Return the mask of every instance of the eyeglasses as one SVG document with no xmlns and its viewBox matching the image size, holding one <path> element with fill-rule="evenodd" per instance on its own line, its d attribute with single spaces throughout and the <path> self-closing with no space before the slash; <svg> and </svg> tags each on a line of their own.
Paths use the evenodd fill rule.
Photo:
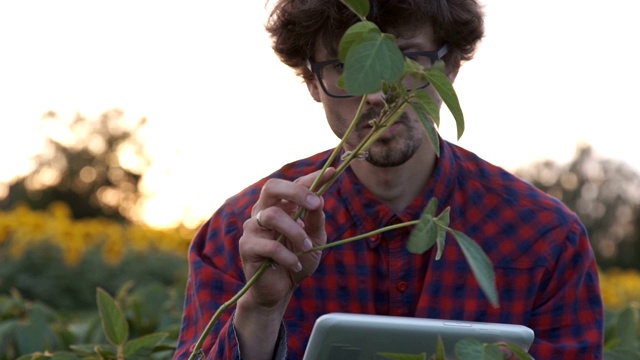
<svg viewBox="0 0 640 360">
<path fill-rule="evenodd" d="M 355 96 L 348 93 L 347 90 L 339 85 L 339 80 L 343 72 L 344 65 L 337 59 L 317 62 L 307 61 L 307 65 L 310 71 L 316 75 L 324 92 L 330 97 L 339 98 L 346 98 Z M 442 59 L 447 53 L 449 49 L 447 43 L 436 51 L 419 51 L 403 52 L 404 56 L 413 60 L 425 68 L 429 68 L 437 61 Z M 429 84 L 428 80 L 418 79 L 410 76 L 406 76 L 402 81 L 403 86 L 409 91 L 426 88 Z"/>
</svg>

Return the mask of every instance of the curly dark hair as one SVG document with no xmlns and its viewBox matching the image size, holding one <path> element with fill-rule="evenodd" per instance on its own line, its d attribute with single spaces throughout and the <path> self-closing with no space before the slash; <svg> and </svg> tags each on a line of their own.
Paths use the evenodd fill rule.
<svg viewBox="0 0 640 360">
<path fill-rule="evenodd" d="M 358 18 L 343 4 L 338 0 L 279 0 L 275 5 L 265 27 L 273 41 L 272 47 L 283 63 L 291 67 L 306 80 L 312 79 L 312 75 L 306 67 L 306 61 L 313 56 L 317 45 L 324 47 L 333 55 L 337 55 L 337 43 L 348 27 L 357 22 Z M 477 44 L 484 34 L 484 25 L 482 9 L 476 0 L 370 0 L 370 12 L 367 19 L 377 24 L 383 31 L 408 25 L 419 26 L 423 24 L 431 24 L 438 44 L 447 43 L 450 49 L 444 60 L 449 70 L 457 70 L 463 61 L 469 61 L 473 56 Z"/>
</svg>

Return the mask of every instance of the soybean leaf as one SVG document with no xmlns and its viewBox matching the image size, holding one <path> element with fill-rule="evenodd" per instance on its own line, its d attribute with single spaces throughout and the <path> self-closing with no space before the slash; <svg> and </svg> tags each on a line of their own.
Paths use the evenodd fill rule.
<svg viewBox="0 0 640 360">
<path fill-rule="evenodd" d="M 511 350 L 514 354 L 518 356 L 519 359 L 524 360 L 533 360 L 533 357 L 530 355 L 528 353 L 518 346 L 514 344 L 507 343 L 503 345 L 505 346 Z"/>
<path fill-rule="evenodd" d="M 504 358 L 504 354 L 500 348 L 497 345 L 493 344 L 486 344 L 484 347 L 483 358 L 481 359 L 486 360 L 503 360 Z"/>
<path fill-rule="evenodd" d="M 435 259 L 440 260 L 442 256 L 444 249 L 446 237 L 446 231 L 439 228 L 438 231 L 436 238 L 437 251 Z"/>
<path fill-rule="evenodd" d="M 50 359 L 47 355 L 40 353 L 35 353 L 31 354 L 23 355 L 17 358 L 16 360 L 50 360 Z"/>
<path fill-rule="evenodd" d="M 620 341 L 619 346 L 621 347 L 636 348 L 638 341 L 637 323 L 636 320 L 635 311 L 630 307 L 626 307 L 618 316 L 616 324 L 616 335 Z"/>
<path fill-rule="evenodd" d="M 368 41 L 354 45 L 350 50 L 347 55 L 344 67 L 345 86 L 349 93 L 356 96 L 378 92 L 382 87 L 383 82 L 393 83 L 399 80 L 402 75 L 404 66 L 404 59 L 401 52 L 395 43 L 387 38 L 382 36 L 373 41 Z"/>
<path fill-rule="evenodd" d="M 381 31 L 376 24 L 368 21 L 361 21 L 351 26 L 345 33 L 341 39 L 339 44 L 338 51 L 339 60 L 344 63 L 346 60 L 347 55 L 352 47 L 357 44 L 364 42 L 368 40 L 371 41 L 381 37 L 382 35 Z"/>
<path fill-rule="evenodd" d="M 484 351 L 482 343 L 475 339 L 465 338 L 455 343 L 454 350 L 455 354 L 459 359 L 472 360 L 482 360 L 483 353 Z"/>
<path fill-rule="evenodd" d="M 446 207 L 443 211 L 435 220 L 438 225 L 443 228 L 448 228 L 450 223 L 450 207 Z"/>
<path fill-rule="evenodd" d="M 454 347 L 457 358 L 468 360 L 504 360 L 504 354 L 496 344 L 484 344 L 475 339 L 467 338 L 457 342 Z"/>
<path fill-rule="evenodd" d="M 495 273 L 491 261 L 479 245 L 465 234 L 459 231 L 452 229 L 448 229 L 454 236 L 461 248 L 466 259 L 469 264 L 474 275 L 480 287 L 489 301 L 494 307 L 498 307 L 498 296 L 495 281 Z"/>
<path fill-rule="evenodd" d="M 97 303 L 103 329 L 108 341 L 114 345 L 119 346 L 123 345 L 126 341 L 128 337 L 128 325 L 122 312 L 114 300 L 105 290 L 98 288 L 97 291 Z"/>
<path fill-rule="evenodd" d="M 439 122 L 438 106 L 424 90 L 420 90 L 416 92 L 415 99 L 418 101 L 411 102 L 411 105 L 421 121 L 424 127 L 438 157 L 440 154 L 440 150 L 438 133 L 434 125 L 434 122 Z M 430 99 L 435 107 L 435 117 L 432 106 L 429 102 Z"/>
<path fill-rule="evenodd" d="M 0 322 L 0 339 L 9 339 L 12 333 L 14 333 L 16 328 L 21 325 L 19 324 L 22 322 L 17 319 L 8 319 Z"/>
<path fill-rule="evenodd" d="M 84 359 L 93 359 L 94 355 L 98 355 L 100 359 L 105 358 L 114 358 L 117 352 L 117 348 L 109 344 L 80 344 L 76 345 L 69 345 L 69 348 L 74 351 L 74 353 L 78 354 Z"/>
<path fill-rule="evenodd" d="M 436 356 L 435 354 L 436 359 L 442 360 L 446 359 L 446 356 L 444 348 L 444 344 L 441 336 L 439 334 L 437 342 L 437 349 Z"/>
<path fill-rule="evenodd" d="M 464 131 L 464 116 L 456 93 L 451 82 L 445 74 L 443 65 L 437 65 L 428 69 L 426 74 L 429 81 L 439 94 L 443 101 L 448 107 L 456 122 L 457 128 L 457 138 L 460 139 Z"/>
<path fill-rule="evenodd" d="M 612 349 L 605 349 L 604 354 L 604 358 L 608 360 L 623 360 L 640 359 L 640 350 L 631 349 L 627 348 L 616 348 Z"/>
<path fill-rule="evenodd" d="M 433 218 L 428 218 L 422 219 L 421 217 L 420 223 L 416 226 L 420 228 L 417 232 L 415 228 L 411 235 L 407 244 L 407 248 L 411 253 L 418 254 L 422 254 L 428 250 L 436 243 L 436 239 L 438 235 L 438 231 L 437 226 Z"/>
<path fill-rule="evenodd" d="M 432 197 L 426 207 L 424 211 L 433 217 L 435 217 L 435 214 L 437 210 L 438 203 L 438 199 L 434 197 Z"/>
<path fill-rule="evenodd" d="M 436 240 L 437 234 L 437 226 L 434 220 L 435 213 L 437 208 L 437 198 L 432 198 L 425 209 L 423 211 L 418 223 L 413 230 L 410 236 L 407 244 L 407 248 L 411 253 L 418 254 L 422 254 L 432 247 Z"/>
<path fill-rule="evenodd" d="M 128 357 L 142 350 L 146 350 L 149 351 L 168 336 L 168 333 L 154 333 L 143 336 L 139 338 L 133 339 L 125 344 L 124 351 L 125 357 Z"/>
<path fill-rule="evenodd" d="M 57 353 L 53 355 L 49 360 L 79 360 L 80 358 L 74 354 L 70 353 Z"/>
<path fill-rule="evenodd" d="M 377 355 L 393 360 L 427 360 L 427 355 L 426 353 L 416 354 L 404 354 L 388 353 L 380 352 L 382 353 L 377 353 Z"/>
<path fill-rule="evenodd" d="M 69 345 L 69 348 L 73 350 L 77 353 L 81 353 L 82 356 L 92 354 L 96 351 L 95 350 L 98 345 L 92 344 L 79 344 L 75 345 Z"/>
<path fill-rule="evenodd" d="M 359 17 L 364 18 L 367 16 L 370 10 L 369 0 L 341 0 L 341 2 L 351 9 L 350 10 L 357 14 Z"/>
<path fill-rule="evenodd" d="M 439 106 L 437 103 L 424 89 L 420 89 L 415 92 L 415 99 L 418 103 L 426 112 L 429 116 L 433 122 L 438 128 L 440 125 Z"/>
<path fill-rule="evenodd" d="M 443 230 L 448 228 L 450 220 L 450 208 L 448 207 L 434 220 L 438 227 L 438 231 L 436 239 L 437 251 L 436 256 L 436 260 L 440 260 L 444 250 L 446 235 L 447 234 L 445 230 Z"/>
</svg>

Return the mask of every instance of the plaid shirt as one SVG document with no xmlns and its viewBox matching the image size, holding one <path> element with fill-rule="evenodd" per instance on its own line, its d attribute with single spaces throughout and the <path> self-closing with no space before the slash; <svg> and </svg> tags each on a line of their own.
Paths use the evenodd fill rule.
<svg viewBox="0 0 640 360">
<path fill-rule="evenodd" d="M 534 329 L 536 337 L 529 353 L 537 359 L 598 359 L 602 357 L 603 333 L 603 311 L 596 264 L 585 229 L 577 217 L 558 201 L 505 171 L 450 143 L 442 140 L 441 153 L 432 177 L 423 192 L 401 213 L 395 213 L 364 188 L 349 168 L 324 196 L 328 242 L 347 238 L 393 224 L 417 219 L 429 200 L 435 196 L 439 201 L 438 213 L 448 206 L 451 210 L 451 227 L 465 233 L 481 245 L 494 264 L 500 307 L 493 308 L 480 289 L 461 250 L 449 234 L 442 258 L 436 261 L 433 249 L 421 255 L 409 253 L 405 245 L 411 229 L 406 227 L 369 238 L 324 250 L 318 270 L 296 289 L 284 317 L 280 345 L 287 359 L 301 359 L 315 320 L 321 315 L 330 312 L 346 312 L 522 324 Z M 216 309 L 235 294 L 245 282 L 237 246 L 244 221 L 250 217 L 251 208 L 258 198 L 265 178 L 228 200 L 201 229 L 193 241 L 189 256 L 190 270 L 183 320 L 176 359 L 186 358 Z M 220 318 L 202 348 L 210 359 L 241 359 L 233 324 L 232 309 Z M 323 153 L 289 164 L 270 176 L 292 180 L 321 168 L 330 152 Z"/>
</svg>

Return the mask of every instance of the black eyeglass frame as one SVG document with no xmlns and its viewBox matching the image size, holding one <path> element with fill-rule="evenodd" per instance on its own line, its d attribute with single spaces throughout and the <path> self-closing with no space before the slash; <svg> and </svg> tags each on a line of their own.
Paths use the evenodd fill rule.
<svg viewBox="0 0 640 360">
<path fill-rule="evenodd" d="M 322 67 L 329 65 L 341 64 L 339 59 L 326 60 L 318 62 L 314 62 L 308 59 L 307 64 L 308 69 L 317 77 L 324 92 L 329 96 L 335 98 L 348 98 L 356 96 L 348 94 L 340 95 L 331 93 L 326 87 L 321 74 Z M 405 57 L 420 56 L 427 56 L 431 61 L 431 65 L 435 64 L 436 61 L 440 60 L 448 53 L 449 49 L 448 44 L 444 44 L 436 51 L 411 51 L 402 53 Z M 428 87 L 430 83 L 426 82 L 425 84 L 415 89 L 422 89 Z"/>
</svg>

